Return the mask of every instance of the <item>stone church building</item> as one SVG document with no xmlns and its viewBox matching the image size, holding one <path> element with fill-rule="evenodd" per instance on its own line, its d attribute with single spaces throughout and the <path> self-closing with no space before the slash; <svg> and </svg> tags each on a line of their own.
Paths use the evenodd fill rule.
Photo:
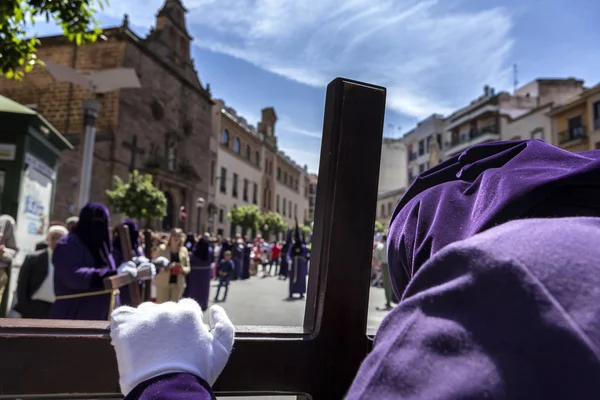
<svg viewBox="0 0 600 400">
<path fill-rule="evenodd" d="M 105 190 L 112 187 L 115 174 L 126 180 L 129 172 L 134 169 L 154 175 L 155 185 L 165 193 L 168 201 L 167 215 L 162 222 L 156 221 L 152 227 L 156 229 L 168 229 L 178 226 L 188 231 L 200 232 L 209 228 L 215 213 L 215 182 L 211 181 L 216 165 L 218 140 L 211 137 L 211 110 L 213 103 L 208 85 L 202 85 L 190 55 L 191 37 L 186 28 L 185 18 L 186 10 L 179 0 L 167 0 L 156 16 L 156 25 L 144 39 L 129 30 L 127 15 L 120 27 L 106 28 L 96 43 L 77 47 L 61 36 L 42 37 L 38 58 L 69 66 L 81 72 L 119 68 L 135 68 L 141 84 L 142 89 L 124 89 L 100 95 L 101 108 L 96 124 L 96 137 L 90 200 L 107 203 Z M 36 66 L 21 82 L 0 79 L 0 94 L 33 108 L 43 115 L 76 146 L 74 151 L 62 152 L 59 166 L 55 202 L 51 219 L 60 221 L 79 212 L 76 208 L 83 142 L 83 101 L 92 95 L 87 89 L 67 83 L 57 82 L 43 66 Z M 187 208 L 187 219 L 184 224 L 178 220 L 180 206 Z"/>
</svg>

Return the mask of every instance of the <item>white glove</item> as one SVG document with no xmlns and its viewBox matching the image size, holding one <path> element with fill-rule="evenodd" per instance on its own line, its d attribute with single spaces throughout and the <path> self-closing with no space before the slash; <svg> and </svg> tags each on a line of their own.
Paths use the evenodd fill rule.
<svg viewBox="0 0 600 400">
<path fill-rule="evenodd" d="M 138 257 L 133 257 L 132 261 L 136 263 L 137 264 L 141 264 L 146 263 L 150 261 L 147 257 L 143 256 L 136 256 Z"/>
<path fill-rule="evenodd" d="M 156 275 L 156 268 L 154 264 L 150 262 L 144 262 L 140 264 L 139 264 L 137 268 L 142 268 L 148 266 L 149 266 L 152 274 L 152 278 L 154 278 Z"/>
<path fill-rule="evenodd" d="M 134 279 L 137 275 L 137 268 L 136 264 L 132 261 L 128 261 L 123 263 L 117 268 L 117 272 L 120 274 L 121 273 L 128 273 L 134 277 Z"/>
<path fill-rule="evenodd" d="M 160 265 L 164 267 L 168 266 L 170 262 L 167 258 L 160 256 L 161 257 L 157 257 L 153 262 L 155 265 Z"/>
<path fill-rule="evenodd" d="M 202 312 L 197 302 L 191 299 L 182 299 L 178 303 L 170 302 L 159 304 L 147 302 L 135 308 L 125 306 L 115 309 L 112 313 L 110 322 L 112 343 L 115 349 L 119 369 L 121 391 L 126 396 L 139 384 L 152 378 L 171 373 L 189 373 L 204 379 L 212 386 L 227 363 L 234 341 L 235 328 L 221 306 L 212 306 L 209 310 L 209 327 L 203 323 Z"/>
</svg>

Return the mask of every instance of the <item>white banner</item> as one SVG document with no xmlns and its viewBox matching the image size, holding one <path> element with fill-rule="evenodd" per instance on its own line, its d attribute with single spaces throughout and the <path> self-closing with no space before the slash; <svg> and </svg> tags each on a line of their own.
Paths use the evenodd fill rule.
<svg viewBox="0 0 600 400">
<path fill-rule="evenodd" d="M 25 154 L 25 160 L 28 166 L 21 181 L 21 186 L 19 200 L 19 205 L 16 222 L 17 226 L 16 235 L 16 241 L 19 251 L 16 260 L 14 264 L 21 265 L 23 260 L 26 255 L 34 251 L 37 243 L 44 240 L 49 223 L 49 217 L 52 198 L 53 184 L 53 169 L 48 166 L 44 163 L 30 154 Z"/>
</svg>

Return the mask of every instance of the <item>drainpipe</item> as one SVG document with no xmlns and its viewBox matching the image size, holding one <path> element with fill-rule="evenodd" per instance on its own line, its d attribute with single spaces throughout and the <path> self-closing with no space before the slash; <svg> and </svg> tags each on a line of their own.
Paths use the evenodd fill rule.
<svg viewBox="0 0 600 400">
<path fill-rule="evenodd" d="M 73 95 L 73 84 L 69 82 L 69 87 L 67 100 L 66 107 L 66 117 L 64 131 L 67 135 L 70 127 L 70 118 L 71 106 Z M 73 44 L 73 48 L 71 64 L 71 68 L 75 69 L 76 63 L 78 46 L 75 44 Z"/>
</svg>

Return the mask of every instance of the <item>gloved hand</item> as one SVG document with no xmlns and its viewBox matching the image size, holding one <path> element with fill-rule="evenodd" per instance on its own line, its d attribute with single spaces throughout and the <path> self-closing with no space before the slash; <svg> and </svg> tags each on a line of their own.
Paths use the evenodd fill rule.
<svg viewBox="0 0 600 400">
<path fill-rule="evenodd" d="M 136 267 L 139 269 L 148 266 L 149 266 L 152 274 L 152 278 L 154 278 L 156 275 L 156 268 L 154 264 L 150 262 L 143 262 Z"/>
<path fill-rule="evenodd" d="M 204 379 L 212 386 L 227 363 L 233 345 L 235 329 L 221 306 L 212 306 L 209 310 L 209 327 L 203 323 L 203 316 L 199 305 L 193 299 L 182 299 L 178 303 L 170 302 L 159 304 L 146 302 L 135 308 L 124 306 L 113 310 L 110 321 L 112 344 L 115 349 L 119 369 L 121 391 L 126 396 L 139 384 L 152 378 L 170 373 L 189 373 Z"/>
<path fill-rule="evenodd" d="M 147 257 L 143 256 L 135 256 L 137 257 L 133 257 L 132 261 L 139 265 L 145 263 L 150 262 L 150 261 Z"/>
<path fill-rule="evenodd" d="M 170 261 L 167 258 L 160 256 L 161 257 L 157 257 L 154 261 L 153 259 L 153 263 L 157 266 L 165 267 L 169 265 Z"/>
<path fill-rule="evenodd" d="M 128 273 L 135 277 L 137 276 L 137 268 L 136 264 L 132 261 L 128 261 L 123 263 L 117 268 L 117 273 Z"/>
</svg>

